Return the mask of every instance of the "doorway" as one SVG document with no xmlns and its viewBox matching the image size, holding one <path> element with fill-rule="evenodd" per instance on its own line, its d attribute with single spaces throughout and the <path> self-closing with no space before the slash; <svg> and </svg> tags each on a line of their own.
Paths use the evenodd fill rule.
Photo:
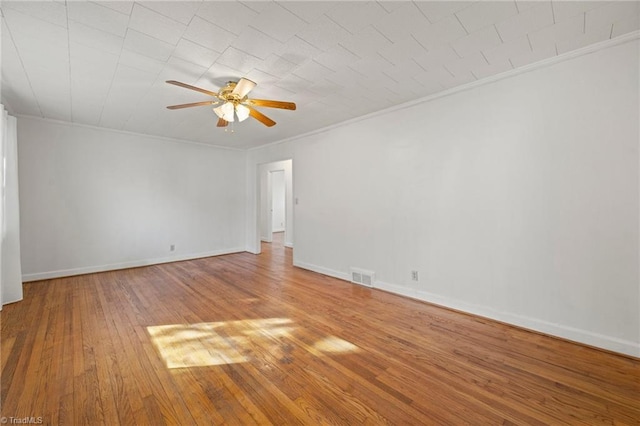
<svg viewBox="0 0 640 426">
<path fill-rule="evenodd" d="M 286 247 L 293 248 L 293 180 L 292 159 L 257 165 L 257 172 L 258 176 L 257 213 L 258 230 L 257 241 L 257 247 L 260 248 L 262 242 L 270 243 L 274 242 L 274 232 L 278 242 Z"/>
</svg>

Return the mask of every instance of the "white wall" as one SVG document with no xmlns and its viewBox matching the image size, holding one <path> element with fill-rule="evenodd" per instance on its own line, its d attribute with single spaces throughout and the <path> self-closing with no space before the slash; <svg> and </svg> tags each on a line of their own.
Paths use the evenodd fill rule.
<svg viewBox="0 0 640 426">
<path fill-rule="evenodd" d="M 24 117 L 18 119 L 18 140 L 23 273 L 25 280 L 30 280 L 239 251 L 245 249 L 245 153 L 145 136 Z M 175 251 L 169 251 L 173 243 Z"/>
<path fill-rule="evenodd" d="M 296 207 L 294 264 L 346 279 L 349 266 L 376 271 L 377 287 L 616 351 L 640 356 L 640 289 L 638 268 L 639 186 L 639 69 L 639 44 L 634 40 L 413 106 L 249 152 L 249 198 L 255 197 L 253 165 L 284 157 L 294 158 Z M 256 236 L 254 211 L 248 211 L 248 242 Z M 419 270 L 419 282 L 411 281 L 410 270 Z"/>
<path fill-rule="evenodd" d="M 272 232 L 285 232 L 285 181 L 284 170 L 281 171 L 275 171 L 271 172 L 272 194 Z"/>
</svg>

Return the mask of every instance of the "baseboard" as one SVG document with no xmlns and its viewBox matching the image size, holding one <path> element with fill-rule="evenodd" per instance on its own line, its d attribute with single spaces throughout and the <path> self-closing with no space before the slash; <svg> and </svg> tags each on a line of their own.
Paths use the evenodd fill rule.
<svg viewBox="0 0 640 426">
<path fill-rule="evenodd" d="M 293 265 L 297 267 L 315 272 L 335 278 L 350 282 L 349 274 L 337 271 L 311 264 L 294 260 Z"/>
<path fill-rule="evenodd" d="M 244 252 L 245 248 L 232 248 L 230 249 L 220 250 L 184 255 L 178 255 L 160 258 L 139 260 L 110 264 L 68 269 L 21 275 L 23 282 L 37 281 L 63 277 L 116 270 L 180 261 L 216 256 L 235 253 Z"/>
<path fill-rule="evenodd" d="M 539 319 L 507 312 L 498 311 L 488 307 L 469 303 L 420 290 L 381 281 L 375 281 L 373 288 L 423 301 L 447 308 L 498 321 L 533 331 L 538 332 L 583 344 L 622 354 L 640 358 L 640 343 L 621 339 Z M 346 281 L 350 282 L 349 274 L 307 263 L 298 261 L 293 261 L 295 266 Z"/>
<path fill-rule="evenodd" d="M 634 342 L 600 334 L 581 329 L 507 312 L 498 311 L 485 306 L 477 305 L 427 292 L 381 281 L 377 281 L 373 284 L 375 288 L 452 309 L 514 325 L 519 327 L 584 344 L 635 357 L 640 359 L 640 343 Z M 244 247 L 196 254 L 135 261 L 112 264 L 23 275 L 23 282 L 35 281 L 77 275 L 180 261 L 243 252 Z M 299 261 L 293 261 L 294 266 L 345 281 L 350 282 L 349 274 L 308 263 Z"/>
<path fill-rule="evenodd" d="M 376 280 L 374 287 L 379 289 L 431 303 L 437 305 L 509 324 L 523 328 L 587 345 L 639 358 L 640 354 L 640 343 L 625 340 L 543 320 L 507 312 L 498 311 L 488 307 L 469 303 L 419 290 L 409 288 Z"/>
<path fill-rule="evenodd" d="M 13 300 L 6 301 L 2 301 L 2 305 L 1 307 L 0 305 L 0 310 L 2 310 L 2 306 L 18 302 L 22 301 L 23 300 L 22 296 L 21 298 Z"/>
</svg>

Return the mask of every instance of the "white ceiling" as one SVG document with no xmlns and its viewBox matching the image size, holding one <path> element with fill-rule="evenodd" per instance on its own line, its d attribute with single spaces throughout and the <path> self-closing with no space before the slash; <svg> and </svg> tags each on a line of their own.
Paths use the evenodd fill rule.
<svg viewBox="0 0 640 426">
<path fill-rule="evenodd" d="M 353 1 L 291 1 L 225 2 L 203 1 L 95 2 L 73 1 L 21 2 L 2 1 L 2 100 L 13 113 L 239 148 L 249 148 L 287 138 L 416 99 L 634 31 L 639 28 L 639 1 Z M 216 126 L 217 118 L 209 106 L 169 111 L 167 105 L 207 100 L 207 95 L 166 84 L 164 80 L 177 80 L 213 91 L 242 76 L 259 83 L 249 97 L 297 102 L 297 112 L 264 108 L 260 110 L 279 123 L 270 129 L 252 119 L 236 124 L 233 135 Z"/>
</svg>

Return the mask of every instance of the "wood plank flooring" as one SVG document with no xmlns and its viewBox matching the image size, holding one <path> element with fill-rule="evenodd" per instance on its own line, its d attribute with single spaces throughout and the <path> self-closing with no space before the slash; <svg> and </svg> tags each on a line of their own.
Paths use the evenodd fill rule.
<svg viewBox="0 0 640 426">
<path fill-rule="evenodd" d="M 40 418 L 44 424 L 87 425 L 160 425 L 164 424 L 233 425 L 268 424 L 282 425 L 363 424 L 438 425 L 640 424 L 640 360 L 608 353 L 372 289 L 368 289 L 290 266 L 292 253 L 277 240 L 258 256 L 245 253 L 24 284 L 25 301 L 4 306 L 1 317 L 1 414 L 9 419 Z"/>
</svg>

